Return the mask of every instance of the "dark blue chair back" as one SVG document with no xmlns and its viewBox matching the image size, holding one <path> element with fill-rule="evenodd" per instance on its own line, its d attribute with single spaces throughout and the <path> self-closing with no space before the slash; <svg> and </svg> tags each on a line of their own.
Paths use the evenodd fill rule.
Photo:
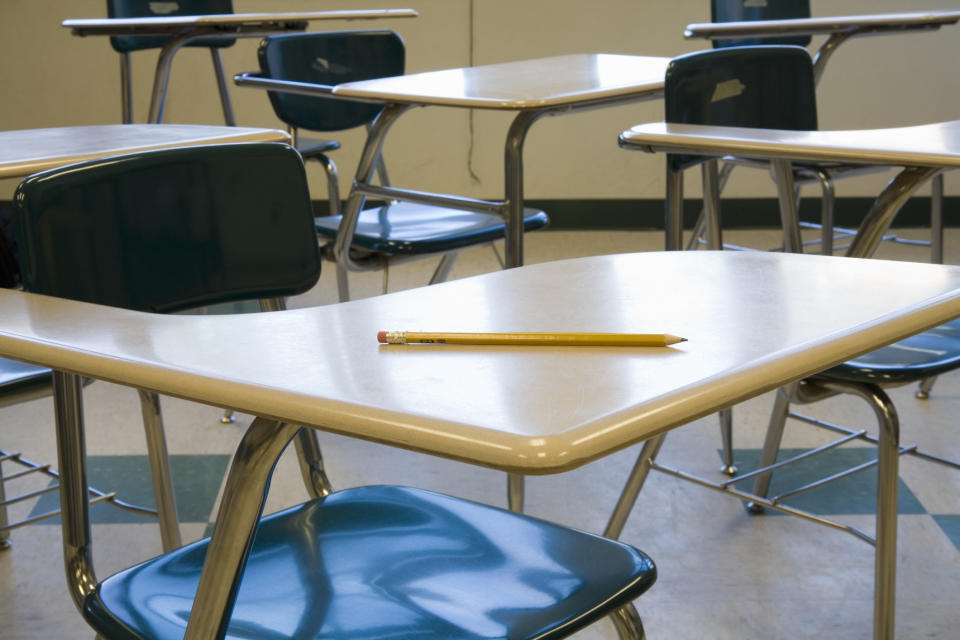
<svg viewBox="0 0 960 640">
<path fill-rule="evenodd" d="M 346 82 L 401 75 L 405 67 L 405 51 L 402 39 L 393 31 L 345 31 L 341 32 L 312 32 L 267 37 L 262 41 L 258 53 L 260 67 L 264 77 L 324 85 L 334 85 Z M 381 105 L 279 92 L 268 92 L 271 103 L 278 118 L 293 127 L 316 131 L 335 131 L 353 128 L 371 122 L 382 109 Z"/>
<path fill-rule="evenodd" d="M 223 302 L 294 295 L 312 288 L 320 274 L 320 262 L 306 180 L 301 159 L 290 146 L 277 143 L 248 143 L 152 151 L 93 161 L 36 174 L 26 179 L 15 193 L 15 211 L 21 255 L 22 278 L 26 291 L 142 311 L 169 312 Z"/>
<path fill-rule="evenodd" d="M 711 22 L 731 22 L 807 18 L 811 17 L 809 0 L 711 0 Z M 788 36 L 784 37 L 750 38 L 715 40 L 713 44 L 715 48 L 746 45 L 769 44 L 807 46 L 811 40 L 811 36 Z"/>
<path fill-rule="evenodd" d="M 817 130 L 816 100 L 812 63 L 807 50 L 796 46 L 772 46 L 760 45 L 707 50 L 678 57 L 669 63 L 665 78 L 665 120 L 672 123 L 798 130 Z M 670 156 L 675 168 L 680 168 L 696 162 L 697 158 Z"/>
<path fill-rule="evenodd" d="M 119 18 L 161 17 L 168 16 L 229 14 L 233 13 L 232 0 L 107 0 L 108 18 Z M 169 38 L 162 36 L 112 36 L 110 40 L 113 47 L 118 53 L 123 53 L 146 49 L 161 48 Z M 227 47 L 234 43 L 235 39 L 208 38 L 191 41 L 186 46 L 213 47 Z"/>
</svg>

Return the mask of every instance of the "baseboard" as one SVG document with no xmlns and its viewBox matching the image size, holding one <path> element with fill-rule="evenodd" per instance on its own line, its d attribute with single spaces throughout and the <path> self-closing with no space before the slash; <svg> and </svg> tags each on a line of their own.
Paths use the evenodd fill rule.
<svg viewBox="0 0 960 640">
<path fill-rule="evenodd" d="M 663 200 L 651 199 L 529 199 L 526 205 L 546 211 L 550 217 L 550 229 L 611 230 L 636 230 L 663 229 L 664 209 Z M 723 199 L 721 206 L 724 228 L 775 228 L 779 226 L 776 200 L 771 198 L 745 199 Z M 894 227 L 929 227 L 930 213 L 930 196 L 917 196 L 908 200 L 894 221 Z M 836 225 L 856 228 L 873 202 L 873 198 L 863 197 L 837 198 L 835 209 Z M 943 209 L 945 227 L 960 227 L 960 196 L 945 197 Z M 811 198 L 801 200 L 800 215 L 802 220 L 818 222 L 820 217 L 819 202 Z M 685 227 L 692 226 L 700 210 L 700 200 L 689 199 L 684 202 Z M 313 204 L 316 215 L 328 215 L 328 201 L 316 200 Z M 0 214 L 11 209 L 11 201 L 0 201 Z"/>
<path fill-rule="evenodd" d="M 664 225 L 664 206 L 661 199 L 529 199 L 525 205 L 545 210 L 550 217 L 550 229 L 609 230 L 637 230 L 662 229 Z M 779 226 L 777 200 L 770 198 L 746 199 L 723 199 L 721 206 L 724 228 L 775 228 Z M 836 199 L 835 217 L 837 226 L 857 227 L 873 202 L 872 198 L 849 197 Z M 894 227 L 928 227 L 930 218 L 930 197 L 917 196 L 907 201 L 894 222 Z M 960 196 L 945 197 L 943 209 L 945 226 L 960 226 Z M 819 201 L 812 199 L 801 200 L 800 215 L 803 221 L 819 222 L 820 214 Z M 685 227 L 692 226 L 700 210 L 700 200 L 689 199 L 684 202 Z M 314 208 L 318 215 L 327 215 L 327 201 L 314 201 Z"/>
</svg>

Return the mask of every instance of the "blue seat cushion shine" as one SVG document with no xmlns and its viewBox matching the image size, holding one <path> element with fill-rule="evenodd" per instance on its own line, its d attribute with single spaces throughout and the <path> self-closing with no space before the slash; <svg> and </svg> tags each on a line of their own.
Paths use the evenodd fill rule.
<svg viewBox="0 0 960 640">
<path fill-rule="evenodd" d="M 563 637 L 640 595 L 656 580 L 656 569 L 648 557 L 627 545 L 507 511 L 430 492 L 393 486 L 351 488 L 264 518 L 256 534 L 226 637 L 232 639 L 270 638 L 377 640 L 409 638 L 445 640 L 551 638 Z M 109 577 L 86 599 L 84 614 L 101 635 L 109 639 L 148 638 L 162 640 L 182 638 L 209 541 L 203 540 Z"/>
<path fill-rule="evenodd" d="M 390 255 L 415 255 L 445 252 L 504 238 L 505 234 L 505 224 L 502 218 L 492 215 L 400 202 L 366 210 L 361 213 L 352 243 L 352 247 Z M 336 236 L 341 216 L 316 217 L 316 232 L 322 237 L 332 240 Z M 548 226 L 548 217 L 544 212 L 526 207 L 524 211 L 524 231 L 531 231 Z"/>
<path fill-rule="evenodd" d="M 49 382 L 51 378 L 51 369 L 4 358 L 0 358 L 0 388 L 6 388 L 10 389 L 22 386 Z"/>
<path fill-rule="evenodd" d="M 881 384 L 909 383 L 940 374 L 960 367 L 960 319 L 958 319 L 843 363 L 814 377 L 820 378 L 859 382 L 875 382 Z"/>
</svg>

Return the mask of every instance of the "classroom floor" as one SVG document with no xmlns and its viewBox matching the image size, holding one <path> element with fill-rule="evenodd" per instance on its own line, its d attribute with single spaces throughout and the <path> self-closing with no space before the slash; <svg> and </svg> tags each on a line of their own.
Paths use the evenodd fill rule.
<svg viewBox="0 0 960 640">
<path fill-rule="evenodd" d="M 659 581 L 637 603 L 650 639 L 816 638 L 849 640 L 871 638 L 873 548 L 850 535 L 781 515 L 749 516 L 738 500 L 653 472 L 639 498 L 622 538 L 647 552 L 659 566 Z M 897 638 L 959 638 L 960 620 L 960 473 L 907 458 L 901 462 Z M 0 639 L 93 638 L 66 593 L 56 521 L 15 529 L 12 548 L 0 553 Z M 232 426 L 219 423 L 219 409 L 165 398 L 163 406 L 185 542 L 208 533 L 229 458 L 251 417 L 241 414 Z M 506 506 L 504 474 L 323 433 L 321 439 L 330 477 L 338 488 L 375 483 L 407 484 Z M 117 490 L 122 498 L 151 500 L 136 393 L 100 381 L 87 388 L 85 398 L 92 485 Z M 635 447 L 570 473 L 527 479 L 526 512 L 595 532 L 601 531 L 636 455 Z M 902 422 L 902 441 L 960 460 L 954 419 L 960 412 L 960 374 L 939 379 L 929 400 L 914 399 L 912 387 L 892 390 Z M 160 551 L 157 526 L 106 506 L 94 510 L 94 558 L 101 577 Z M 527 236 L 526 263 L 586 255 L 660 249 L 662 232 L 548 232 Z M 51 401 L 42 399 L 3 409 L 2 449 L 19 451 L 32 460 L 55 461 Z M 721 479 L 717 420 L 711 416 L 670 433 L 659 461 Z M 833 514 L 868 531 L 873 529 L 872 473 L 850 479 L 850 498 L 830 489 L 811 492 L 799 504 Z M 743 468 L 756 457 L 772 400 L 769 394 L 735 407 L 735 448 Z M 266 507 L 270 512 L 305 498 L 294 457 L 289 451 L 279 464 Z M 834 399 L 811 408 L 810 413 L 872 429 L 874 420 L 862 401 Z M 452 277 L 462 277 L 498 268 L 490 250 L 472 250 L 463 256 Z M 426 282 L 432 262 L 396 268 L 391 274 L 391 291 Z M 326 270 L 317 289 L 290 302 L 293 307 L 334 302 L 333 269 Z M 797 447 L 823 442 L 824 435 L 808 425 L 790 424 L 784 446 Z M 776 233 L 755 231 L 728 233 L 727 239 L 746 246 L 767 246 L 776 242 Z M 351 277 L 355 297 L 379 293 L 380 276 L 364 274 Z M 880 257 L 926 260 L 924 248 L 884 246 Z M 840 460 L 862 458 L 864 447 L 835 452 L 817 465 L 826 468 Z M 949 230 L 946 262 L 960 263 L 960 230 Z M 582 638 L 616 638 L 606 620 L 581 633 Z M 43 507 L 35 500 L 15 507 L 13 516 L 31 514 Z"/>
</svg>

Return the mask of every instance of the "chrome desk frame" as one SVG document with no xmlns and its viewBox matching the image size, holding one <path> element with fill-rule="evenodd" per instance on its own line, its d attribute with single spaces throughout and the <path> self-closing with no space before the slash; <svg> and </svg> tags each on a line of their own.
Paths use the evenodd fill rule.
<svg viewBox="0 0 960 640">
<path fill-rule="evenodd" d="M 539 118 L 602 108 L 658 98 L 662 95 L 662 77 L 639 83 L 636 87 L 620 88 L 615 92 L 605 91 L 596 95 L 582 95 L 572 92 L 554 100 L 528 98 L 511 102 L 480 98 L 452 101 L 442 98 L 435 101 L 414 95 L 407 97 L 376 97 L 373 89 L 362 92 L 351 87 L 363 83 L 350 83 L 333 87 L 263 79 L 251 72 L 234 77 L 238 85 L 311 95 L 317 95 L 386 104 L 385 108 L 371 126 L 344 211 L 342 224 L 354 229 L 367 196 L 391 200 L 397 200 L 497 215 L 506 220 L 505 267 L 510 268 L 523 265 L 523 147 L 528 130 Z M 446 194 L 438 194 L 402 188 L 378 186 L 371 183 L 385 138 L 393 124 L 405 113 L 414 107 L 427 106 L 487 109 L 518 112 L 507 131 L 504 148 L 504 199 L 492 201 Z M 334 251 L 338 264 L 350 271 L 363 271 L 365 266 L 351 259 L 345 240 L 335 244 Z M 551 62 L 547 59 L 508 64 Z M 345 234 L 340 238 L 349 238 L 350 234 Z"/>
<path fill-rule="evenodd" d="M 893 640 L 894 636 L 899 455 L 908 452 L 900 447 L 898 416 L 887 414 L 883 409 L 884 403 L 865 397 L 877 413 L 879 423 L 877 517 L 875 538 L 857 529 L 781 504 L 777 500 L 737 489 L 734 485 L 745 477 L 718 483 L 658 464 L 656 458 L 665 436 L 658 436 L 645 443 L 603 535 L 614 537 L 619 535 L 650 470 L 656 470 L 747 501 L 845 531 L 875 546 L 874 622 L 874 640 Z M 652 141 L 631 137 L 632 130 L 620 135 L 620 145 L 625 148 L 650 152 L 678 153 L 711 156 L 730 153 L 772 162 L 775 171 L 786 251 L 802 252 L 794 196 L 795 192 L 790 161 L 790 152 L 773 148 L 723 148 L 722 141 L 705 147 L 688 140 L 671 141 L 667 137 Z M 927 160 L 932 166 L 907 165 L 888 184 L 873 203 L 846 252 L 846 257 L 865 258 L 872 257 L 897 213 L 921 185 L 951 167 L 941 156 L 940 162 L 932 158 Z M 668 173 L 665 219 L 667 250 L 682 249 L 682 183 L 677 172 Z M 718 206 L 717 193 L 709 177 L 705 177 L 704 186 L 709 208 Z M 795 396 L 799 391 L 795 382 L 778 392 Z M 683 129 L 706 131 L 724 128 L 692 125 Z M 797 160 L 821 160 L 813 150 Z M 760 475 L 774 467 L 766 467 L 749 475 Z M 712 160 L 713 172 L 705 168 L 704 176 L 715 172 L 716 161 Z M 960 158 L 954 158 L 953 164 L 960 167 Z M 869 156 L 862 162 L 870 165 Z"/>
<path fill-rule="evenodd" d="M 960 21 L 960 11 L 928 11 L 921 12 L 775 20 L 744 21 L 719 23 L 700 23 L 687 25 L 683 36 L 688 39 L 703 38 L 713 40 L 742 37 L 746 38 L 788 36 L 826 35 L 827 39 L 822 43 L 813 56 L 814 82 L 819 83 L 828 61 L 839 46 L 851 38 L 937 30 L 943 25 L 953 25 Z M 939 174 L 931 180 L 931 261 L 939 263 L 943 262 L 943 225 L 942 221 L 943 179 Z M 833 191 L 829 175 L 819 171 L 809 176 L 810 180 L 820 182 L 825 197 L 832 197 Z M 725 163 L 718 177 L 718 190 L 722 191 L 733 165 Z M 824 235 L 821 240 L 822 252 L 829 255 L 833 253 L 833 238 Z M 714 246 L 720 237 L 713 234 L 719 230 L 712 227 L 706 230 L 709 246 Z M 792 247 L 796 238 L 785 239 L 784 248 Z M 833 219 L 821 221 L 823 225 L 833 227 Z M 838 230 L 846 238 L 849 234 L 846 230 Z M 698 222 L 698 230 L 705 223 Z M 673 178 L 668 175 L 668 185 Z M 773 166 L 775 172 L 782 170 Z"/>
<path fill-rule="evenodd" d="M 261 37 L 280 33 L 306 31 L 309 20 L 330 19 L 354 20 L 359 19 L 417 17 L 417 12 L 410 9 L 382 10 L 330 11 L 295 13 L 233 14 L 221 16 L 185 16 L 149 18 L 77 19 L 63 21 L 62 25 L 78 36 L 170 36 L 160 50 L 155 72 L 148 119 L 148 123 L 161 123 L 172 61 L 177 51 L 189 42 L 203 38 L 216 38 L 223 39 Z M 227 87 L 220 50 L 213 48 L 211 53 L 218 80 L 218 88 L 226 124 L 233 127 L 236 123 Z M 132 123 L 132 102 L 129 54 L 121 54 L 121 83 L 123 124 Z"/>
</svg>

